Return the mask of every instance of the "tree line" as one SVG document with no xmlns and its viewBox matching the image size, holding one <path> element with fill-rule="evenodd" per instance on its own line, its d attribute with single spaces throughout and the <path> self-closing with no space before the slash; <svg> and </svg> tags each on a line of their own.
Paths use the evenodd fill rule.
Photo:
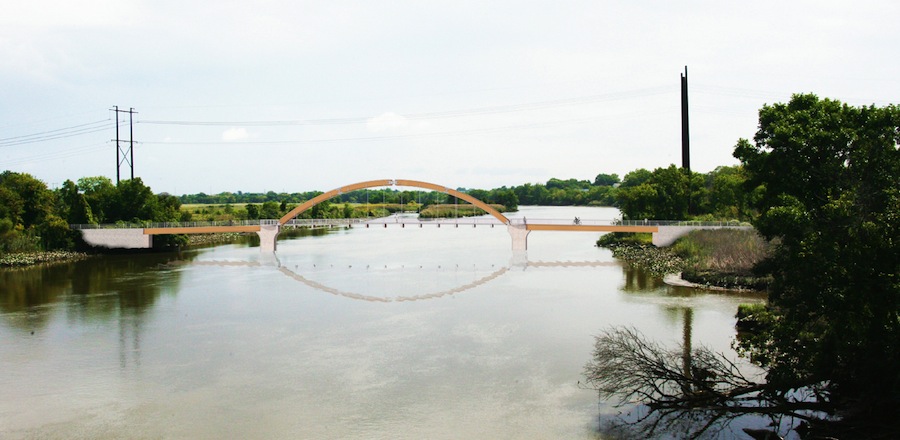
<svg viewBox="0 0 900 440">
<path fill-rule="evenodd" d="M 58 189 L 50 190 L 45 183 L 26 173 L 4 171 L 0 176 L 0 252 L 26 252 L 44 250 L 69 250 L 75 248 L 81 236 L 70 229 L 69 224 L 92 224 L 126 222 L 162 222 L 183 220 L 180 199 L 167 194 L 156 194 L 138 178 L 121 181 L 116 185 L 107 177 L 84 177 L 75 182 L 67 179 Z"/>
</svg>

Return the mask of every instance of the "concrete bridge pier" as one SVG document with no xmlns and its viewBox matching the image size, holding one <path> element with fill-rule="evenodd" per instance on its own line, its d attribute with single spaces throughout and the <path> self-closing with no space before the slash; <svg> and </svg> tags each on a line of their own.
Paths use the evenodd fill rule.
<svg viewBox="0 0 900 440">
<path fill-rule="evenodd" d="M 527 251 L 527 237 L 530 232 L 525 225 L 516 225 L 508 224 L 508 231 L 512 239 L 512 251 Z"/>
<path fill-rule="evenodd" d="M 527 251 L 523 250 L 513 250 L 510 260 L 510 267 L 520 267 L 524 268 L 528 265 Z"/>
<path fill-rule="evenodd" d="M 281 224 L 275 224 L 271 225 L 261 225 L 260 229 L 257 233 L 260 238 L 260 252 L 275 252 L 277 247 L 277 236 L 280 232 Z"/>
</svg>

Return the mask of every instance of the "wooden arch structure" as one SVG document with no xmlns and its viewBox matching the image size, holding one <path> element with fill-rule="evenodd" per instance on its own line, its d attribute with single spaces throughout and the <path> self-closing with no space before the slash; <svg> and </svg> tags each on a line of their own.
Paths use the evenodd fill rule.
<svg viewBox="0 0 900 440">
<path fill-rule="evenodd" d="M 445 193 L 468 202 L 480 208 L 497 219 L 504 224 L 509 225 L 509 219 L 501 213 L 487 204 L 467 194 L 442 186 L 426 182 L 412 180 L 390 179 L 383 180 L 375 180 L 356 183 L 340 187 L 327 192 L 305 202 L 295 208 L 279 219 L 279 225 L 283 225 L 307 210 L 323 202 L 347 193 L 358 190 L 377 187 L 396 186 L 421 188 Z"/>
</svg>

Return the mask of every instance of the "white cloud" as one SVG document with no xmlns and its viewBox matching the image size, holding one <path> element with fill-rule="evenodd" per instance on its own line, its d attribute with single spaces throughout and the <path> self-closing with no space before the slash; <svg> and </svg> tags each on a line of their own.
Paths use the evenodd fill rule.
<svg viewBox="0 0 900 440">
<path fill-rule="evenodd" d="M 244 140 L 249 138 L 249 134 L 245 128 L 232 127 L 222 132 L 222 140 L 227 142 L 238 141 Z"/>
</svg>

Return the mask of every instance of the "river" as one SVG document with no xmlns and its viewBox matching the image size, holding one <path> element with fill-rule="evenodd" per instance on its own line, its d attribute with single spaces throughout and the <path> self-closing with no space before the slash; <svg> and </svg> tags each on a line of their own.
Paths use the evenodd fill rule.
<svg viewBox="0 0 900 440">
<path fill-rule="evenodd" d="M 339 229 L 280 242 L 274 257 L 249 244 L 224 245 L 170 254 L 113 255 L 48 267 L 0 271 L 0 438 L 153 438 L 413 439 L 426 438 L 597 438 L 598 416 L 618 411 L 579 384 L 584 366 L 590 359 L 595 335 L 611 326 L 632 326 L 661 343 L 675 347 L 689 336 L 691 345 L 704 345 L 733 356 L 734 316 L 739 303 L 763 301 L 758 295 L 709 292 L 667 286 L 614 260 L 608 250 L 594 246 L 598 233 L 531 232 L 526 257 L 513 255 L 510 236 L 504 227 L 389 227 Z M 619 215 L 612 208 L 523 207 L 512 217 L 606 219 Z"/>
</svg>

